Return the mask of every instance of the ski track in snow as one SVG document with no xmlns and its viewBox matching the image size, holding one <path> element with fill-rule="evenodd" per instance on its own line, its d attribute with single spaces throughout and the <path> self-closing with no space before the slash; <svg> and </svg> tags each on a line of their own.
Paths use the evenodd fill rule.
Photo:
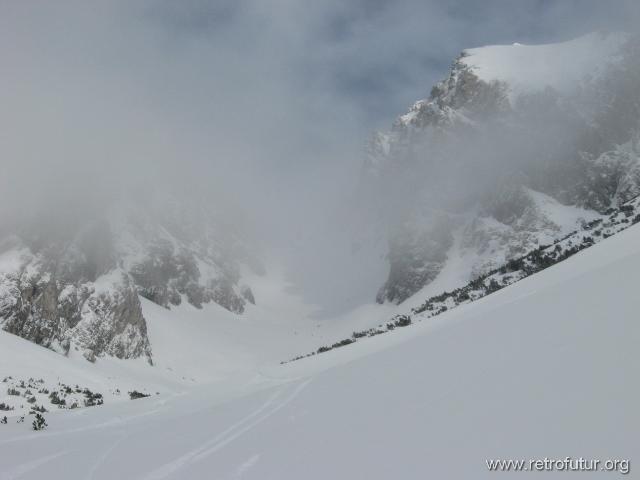
<svg viewBox="0 0 640 480">
<path fill-rule="evenodd" d="M 157 414 L 164 409 L 162 408 L 157 408 L 146 412 L 133 415 L 121 416 L 119 415 L 112 419 L 96 424 L 83 427 L 72 428 L 56 432 L 46 431 L 38 434 L 38 438 L 54 437 L 72 434 L 122 425 L 128 424 L 137 419 Z M 33 434 L 29 434 L 0 441 L 0 446 L 17 442 L 33 440 L 34 438 Z"/>
<path fill-rule="evenodd" d="M 248 460 L 243 463 L 236 469 L 235 473 L 234 478 L 240 478 L 258 462 L 262 454 L 256 454 L 251 456 Z"/>
<path fill-rule="evenodd" d="M 295 387 L 289 395 L 277 404 L 276 400 L 284 393 L 288 386 L 277 390 L 256 410 L 232 425 L 205 444 L 199 448 L 191 451 L 172 461 L 167 463 L 143 477 L 143 480 L 159 480 L 167 478 L 174 473 L 192 463 L 197 462 L 213 454 L 250 430 L 290 403 L 312 380 L 308 379 Z M 258 459 L 254 457 L 238 468 L 240 474 L 251 466 Z M 270 407 L 275 403 L 275 407 L 263 414 Z M 252 464 L 246 467 L 248 463 Z"/>
<path fill-rule="evenodd" d="M 291 394 L 270 411 L 250 423 L 238 431 L 223 439 L 215 445 L 203 452 L 199 453 L 194 457 L 194 461 L 198 461 L 216 452 L 240 436 L 249 431 L 257 425 L 275 413 L 289 404 L 311 381 L 310 378 L 297 386 Z"/>
<path fill-rule="evenodd" d="M 70 452 L 67 450 L 55 453 L 31 462 L 23 463 L 4 473 L 0 472 L 0 480 L 13 480 L 18 479 L 27 473 L 38 468 L 43 465 L 55 459 L 64 455 L 66 455 Z"/>
<path fill-rule="evenodd" d="M 106 449 L 103 453 L 97 460 L 89 472 L 88 475 L 89 480 L 93 480 L 96 473 L 105 462 L 109 456 L 129 435 L 125 432 L 121 431 L 119 435 L 109 448 Z"/>
</svg>

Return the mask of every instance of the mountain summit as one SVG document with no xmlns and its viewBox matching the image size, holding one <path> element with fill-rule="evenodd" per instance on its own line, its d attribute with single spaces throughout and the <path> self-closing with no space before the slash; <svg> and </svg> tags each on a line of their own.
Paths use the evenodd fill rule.
<svg viewBox="0 0 640 480">
<path fill-rule="evenodd" d="M 377 132 L 368 144 L 362 191 L 368 205 L 377 210 L 388 236 L 390 272 L 377 297 L 378 302 L 402 302 L 434 281 L 433 292 L 459 286 L 489 270 L 569 232 L 640 194 L 640 101 L 640 44 L 637 37 L 626 33 L 597 32 L 564 43 L 532 46 L 518 44 L 465 49 L 454 61 L 447 77 L 433 87 L 428 98 L 416 102 L 405 115 L 400 115 L 389 132 Z"/>
</svg>

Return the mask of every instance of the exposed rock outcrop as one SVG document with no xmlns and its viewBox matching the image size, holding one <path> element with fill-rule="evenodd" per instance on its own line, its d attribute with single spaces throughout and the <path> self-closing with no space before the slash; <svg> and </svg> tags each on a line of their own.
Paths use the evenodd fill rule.
<svg viewBox="0 0 640 480">
<path fill-rule="evenodd" d="M 247 303 L 256 303 L 250 287 L 241 283 L 240 266 L 244 264 L 260 265 L 231 229 L 221 229 L 203 209 L 186 215 L 174 206 L 163 211 L 118 206 L 95 219 L 79 222 L 65 231 L 55 228 L 50 232 L 37 226 L 23 229 L 21 234 L 8 237 L 0 242 L 0 325 L 4 330 L 66 355 L 73 348 L 92 361 L 101 356 L 108 355 L 123 359 L 145 357 L 151 362 L 152 352 L 139 295 L 168 309 L 185 301 L 199 309 L 206 303 L 214 302 L 235 313 L 242 314 Z"/>
<path fill-rule="evenodd" d="M 640 41 L 630 35 L 598 33 L 557 46 L 559 60 L 568 52 L 583 51 L 590 70 L 572 73 L 572 85 L 553 72 L 532 80 L 522 72 L 538 72 L 524 61 L 529 54 L 532 65 L 554 65 L 554 48 L 513 46 L 491 47 L 463 52 L 453 63 L 447 78 L 432 88 L 429 98 L 416 102 L 407 113 L 398 118 L 389 132 L 375 132 L 367 148 L 362 191 L 370 197 L 362 203 L 379 211 L 388 232 L 390 274 L 377 296 L 377 302 L 401 302 L 435 280 L 449 263 L 456 260 L 459 280 L 471 280 L 500 264 L 570 232 L 585 220 L 619 206 L 640 194 L 640 99 Z M 601 52 L 593 47 L 603 45 Z"/>
</svg>

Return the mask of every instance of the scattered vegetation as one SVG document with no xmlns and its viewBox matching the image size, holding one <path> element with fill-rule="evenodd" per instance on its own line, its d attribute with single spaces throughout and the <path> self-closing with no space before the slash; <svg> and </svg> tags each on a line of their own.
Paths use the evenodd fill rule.
<svg viewBox="0 0 640 480">
<path fill-rule="evenodd" d="M 60 409 L 75 409 L 83 407 L 90 407 L 102 405 L 104 401 L 103 395 L 88 388 L 82 388 L 77 385 L 73 387 L 60 382 L 54 387 L 46 386 L 43 379 L 36 380 L 32 378 L 25 380 L 15 379 L 8 375 L 2 382 L 7 384 L 7 394 L 13 397 L 20 397 L 24 398 L 24 403 L 6 402 L 0 402 L 0 411 L 18 411 L 15 413 L 27 413 L 32 416 L 49 412 L 46 406 L 47 400 L 52 405 Z M 16 422 L 21 423 L 25 420 L 20 416 Z"/>
<path fill-rule="evenodd" d="M 85 407 L 97 406 L 103 404 L 103 396 L 99 393 L 95 393 L 91 391 L 86 387 L 82 392 L 85 397 L 84 404 Z"/>
<path fill-rule="evenodd" d="M 30 415 L 31 414 L 38 412 L 41 413 L 46 413 L 47 411 L 45 407 L 43 406 L 38 406 L 37 404 L 31 407 Z"/>
<path fill-rule="evenodd" d="M 50 402 L 54 405 L 58 405 L 58 406 L 62 407 L 66 406 L 66 401 L 64 398 L 60 398 L 60 397 L 57 391 L 52 391 L 49 395 Z"/>
</svg>

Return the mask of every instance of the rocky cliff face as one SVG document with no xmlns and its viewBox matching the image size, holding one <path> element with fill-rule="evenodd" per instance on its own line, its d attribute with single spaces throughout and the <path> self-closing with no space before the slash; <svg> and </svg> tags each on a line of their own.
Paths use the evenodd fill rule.
<svg viewBox="0 0 640 480">
<path fill-rule="evenodd" d="M 103 355 L 125 358 L 146 357 L 151 363 L 152 351 L 139 298 L 141 296 L 167 308 L 185 301 L 200 309 L 204 303 L 214 302 L 235 313 L 241 314 L 248 302 L 255 303 L 250 287 L 241 283 L 240 266 L 251 263 L 258 270 L 259 265 L 239 238 L 220 226 L 206 211 L 165 205 L 160 212 L 130 207 L 115 207 L 99 218 L 77 223 L 68 230 L 51 232 L 34 227 L 24 228 L 20 234 L 6 237 L 0 242 L 0 324 L 3 329 L 38 344 L 66 355 L 71 348 L 81 351 L 90 362 Z"/>
<path fill-rule="evenodd" d="M 406 114 L 399 117 L 389 132 L 376 132 L 367 149 L 364 189 L 371 197 L 369 204 L 382 211 L 389 233 L 389 277 L 376 296 L 378 301 L 402 302 L 447 271 L 448 277 L 457 276 L 459 282 L 468 281 L 510 259 L 564 235 L 595 215 L 620 205 L 640 194 L 640 123 L 640 50 L 638 38 L 625 34 L 596 33 L 564 44 L 527 47 L 522 45 L 479 48 L 463 52 L 454 62 L 447 78 L 433 88 L 429 97 L 414 104 Z"/>
</svg>

